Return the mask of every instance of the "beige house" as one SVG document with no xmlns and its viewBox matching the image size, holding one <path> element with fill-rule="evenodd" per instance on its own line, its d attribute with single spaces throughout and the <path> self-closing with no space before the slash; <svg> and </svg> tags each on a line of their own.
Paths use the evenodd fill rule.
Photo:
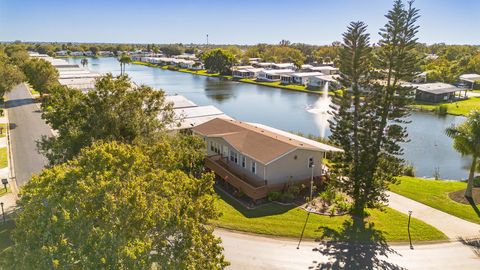
<svg viewBox="0 0 480 270">
<path fill-rule="evenodd" d="M 326 152 L 337 152 L 343 150 L 283 131 L 259 124 L 247 123 L 229 119 L 216 118 L 192 128 L 193 133 L 203 137 L 207 146 L 207 152 L 206 167 L 213 171 L 226 182 L 240 190 L 246 195 L 254 200 L 265 198 L 270 191 L 283 189 L 288 183 L 309 183 L 312 177 L 318 180 L 322 175 L 322 160 Z"/>
</svg>

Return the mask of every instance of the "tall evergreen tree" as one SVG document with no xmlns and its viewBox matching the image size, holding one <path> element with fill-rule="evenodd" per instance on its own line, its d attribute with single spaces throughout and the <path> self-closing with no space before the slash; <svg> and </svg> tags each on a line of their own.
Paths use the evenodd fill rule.
<svg viewBox="0 0 480 270">
<path fill-rule="evenodd" d="M 345 150 L 344 154 L 337 157 L 332 171 L 334 182 L 338 188 L 353 198 L 354 202 L 353 210 L 356 215 L 363 217 L 365 207 L 374 207 L 387 200 L 385 192 L 389 184 L 396 181 L 395 176 L 399 174 L 403 167 L 402 150 L 399 144 L 407 141 L 407 133 L 404 125 L 412 95 L 412 88 L 402 85 L 402 81 L 410 81 L 414 75 L 417 61 L 414 52 L 416 41 L 418 10 L 412 7 L 412 1 L 406 7 L 401 0 L 397 0 L 386 16 L 388 22 L 380 31 L 381 38 L 376 55 L 372 54 L 365 25 L 360 22 L 351 23 L 344 35 L 343 45 L 340 55 L 340 70 L 342 74 L 341 82 L 347 89 L 343 96 L 335 96 L 334 101 L 336 111 L 331 125 L 332 129 L 331 140 Z"/>
</svg>

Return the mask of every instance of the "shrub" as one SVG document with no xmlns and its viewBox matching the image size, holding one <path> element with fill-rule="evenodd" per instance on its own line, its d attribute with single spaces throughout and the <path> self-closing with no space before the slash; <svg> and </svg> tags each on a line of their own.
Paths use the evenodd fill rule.
<svg viewBox="0 0 480 270">
<path fill-rule="evenodd" d="M 474 179 L 473 184 L 474 187 L 480 187 L 480 176 L 476 176 Z"/>
<path fill-rule="evenodd" d="M 267 196 L 267 200 L 270 201 L 278 201 L 280 198 L 282 194 L 280 192 L 276 191 L 274 191 L 270 192 Z"/>
<path fill-rule="evenodd" d="M 439 105 L 435 110 L 435 112 L 439 115 L 447 115 L 448 111 L 448 106 L 445 104 L 441 104 L 443 105 Z"/>
<path fill-rule="evenodd" d="M 414 166 L 410 164 L 411 165 L 408 165 L 404 166 L 403 173 L 404 177 L 405 176 L 415 177 L 415 170 Z"/>
</svg>

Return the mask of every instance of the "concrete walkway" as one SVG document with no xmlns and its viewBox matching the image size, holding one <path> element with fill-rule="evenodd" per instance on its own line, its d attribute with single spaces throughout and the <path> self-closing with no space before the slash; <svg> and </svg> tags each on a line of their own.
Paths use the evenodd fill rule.
<svg viewBox="0 0 480 270">
<path fill-rule="evenodd" d="M 408 214 L 408 210 L 412 211 L 412 217 L 419 219 L 435 227 L 444 233 L 448 238 L 457 240 L 460 237 L 465 238 L 476 237 L 480 237 L 480 225 L 459 218 L 408 198 L 392 192 L 387 192 L 389 199 L 389 206 L 394 209 L 403 213 Z"/>
</svg>

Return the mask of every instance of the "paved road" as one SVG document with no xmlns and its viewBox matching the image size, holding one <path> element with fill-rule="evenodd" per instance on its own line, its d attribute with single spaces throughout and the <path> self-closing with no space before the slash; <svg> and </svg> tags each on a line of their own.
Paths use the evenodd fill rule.
<svg viewBox="0 0 480 270">
<path fill-rule="evenodd" d="M 33 174 L 39 173 L 47 163 L 46 159 L 36 151 L 36 142 L 43 135 L 51 136 L 52 132 L 50 128 L 41 117 L 41 114 L 37 105 L 33 103 L 33 99 L 29 93 L 27 88 L 23 83 L 14 88 L 11 92 L 7 94 L 7 102 L 6 102 L 11 130 L 11 141 L 15 173 L 17 185 L 20 187 L 27 183 Z"/>
<path fill-rule="evenodd" d="M 451 239 L 456 239 L 459 237 L 469 238 L 467 237 L 480 237 L 480 225 L 456 217 L 423 204 L 392 192 L 388 192 L 389 200 L 389 206 L 394 209 L 403 213 L 408 214 L 409 210 L 413 211 L 412 216 L 425 222 L 435 227 L 446 235 Z"/>
<path fill-rule="evenodd" d="M 297 241 L 285 239 L 276 239 L 265 237 L 249 235 L 217 229 L 214 233 L 222 238 L 226 258 L 231 264 L 230 269 L 336 269 L 466 269 L 480 269 L 480 259 L 476 254 L 474 249 L 459 242 L 453 242 L 415 246 L 413 250 L 404 245 L 365 247 L 357 248 L 340 244 L 327 246 L 313 242 L 303 242 L 297 250 Z"/>
</svg>

